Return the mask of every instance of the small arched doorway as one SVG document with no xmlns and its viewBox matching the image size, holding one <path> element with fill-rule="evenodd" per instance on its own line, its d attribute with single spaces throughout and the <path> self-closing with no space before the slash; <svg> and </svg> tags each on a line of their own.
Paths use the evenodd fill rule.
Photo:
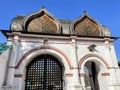
<svg viewBox="0 0 120 90">
<path fill-rule="evenodd" d="M 92 61 L 89 61 L 85 64 L 84 69 L 85 74 L 84 79 L 86 88 L 89 87 L 92 89 L 90 90 L 100 90 L 99 87 L 99 83 L 98 78 L 99 68 L 96 63 Z"/>
<path fill-rule="evenodd" d="M 62 66 L 58 60 L 54 57 L 50 55 L 46 54 L 45 55 L 41 55 L 35 58 L 28 64 L 27 68 L 25 84 L 25 90 L 63 90 L 62 75 Z"/>
</svg>

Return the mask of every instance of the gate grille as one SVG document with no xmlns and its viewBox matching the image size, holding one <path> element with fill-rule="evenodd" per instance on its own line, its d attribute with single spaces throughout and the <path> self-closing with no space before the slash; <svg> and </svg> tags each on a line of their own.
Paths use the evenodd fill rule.
<svg viewBox="0 0 120 90">
<path fill-rule="evenodd" d="M 59 63 L 57 59 L 49 55 L 42 55 L 35 58 L 35 59 L 31 61 L 27 67 L 26 80 L 25 86 L 25 90 L 63 90 L 62 79 L 62 67 L 60 63 Z"/>
</svg>

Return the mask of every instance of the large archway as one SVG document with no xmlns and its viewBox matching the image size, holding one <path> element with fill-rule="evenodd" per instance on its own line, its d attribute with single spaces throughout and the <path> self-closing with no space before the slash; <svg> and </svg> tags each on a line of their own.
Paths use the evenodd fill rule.
<svg viewBox="0 0 120 90">
<path fill-rule="evenodd" d="M 82 79 L 82 85 L 86 86 L 84 87 L 91 90 L 107 90 L 108 88 L 108 84 L 107 86 L 108 78 L 110 77 L 106 77 L 110 75 L 108 70 L 109 66 L 109 64 L 107 64 L 107 62 L 99 56 L 94 54 L 89 54 L 85 56 L 80 60 L 79 65 L 79 67 L 84 74 L 84 77 Z M 103 86 L 105 87 L 102 87 Z"/>
<path fill-rule="evenodd" d="M 61 63 L 54 57 L 50 55 L 46 54 L 42 55 L 41 55 L 35 58 L 28 64 L 27 68 L 26 75 L 25 90 L 63 90 L 62 76 L 62 72 L 63 72 Z"/>
</svg>

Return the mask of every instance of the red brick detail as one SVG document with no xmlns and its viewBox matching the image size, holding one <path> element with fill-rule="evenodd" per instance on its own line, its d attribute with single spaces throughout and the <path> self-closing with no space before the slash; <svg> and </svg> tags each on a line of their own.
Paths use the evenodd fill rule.
<svg viewBox="0 0 120 90">
<path fill-rule="evenodd" d="M 66 77 L 72 77 L 74 75 L 71 73 L 66 73 L 66 75 L 65 73 Z"/>
<path fill-rule="evenodd" d="M 79 75 L 80 77 L 84 77 L 85 74 L 84 73 L 80 73 Z"/>
<path fill-rule="evenodd" d="M 70 68 L 71 70 L 76 69 L 80 69 L 77 67 L 72 67 Z"/>
<path fill-rule="evenodd" d="M 21 74 L 14 74 L 14 77 L 17 78 L 22 78 L 24 76 Z"/>
<path fill-rule="evenodd" d="M 108 70 L 109 68 L 109 67 L 106 61 L 101 57 L 95 54 L 87 54 L 89 55 L 85 55 L 82 59 L 80 59 L 79 65 L 79 69 L 81 69 L 81 66 L 84 61 L 88 58 L 91 57 L 95 57 L 101 60 L 105 65 Z"/>
<path fill-rule="evenodd" d="M 103 77 L 104 76 L 110 76 L 110 73 L 101 73 Z"/>
<path fill-rule="evenodd" d="M 55 48 L 48 46 L 41 46 L 43 47 L 38 47 L 31 50 L 24 54 L 18 62 L 16 66 L 15 67 L 17 70 L 20 66 L 20 65 L 24 60 L 27 56 L 34 52 L 38 50 L 48 49 L 53 50 L 57 52 L 63 56 L 68 64 L 68 65 L 71 70 L 72 67 L 68 58 L 63 52 Z"/>
<path fill-rule="evenodd" d="M 14 66 L 10 66 L 7 68 L 16 68 Z"/>
</svg>

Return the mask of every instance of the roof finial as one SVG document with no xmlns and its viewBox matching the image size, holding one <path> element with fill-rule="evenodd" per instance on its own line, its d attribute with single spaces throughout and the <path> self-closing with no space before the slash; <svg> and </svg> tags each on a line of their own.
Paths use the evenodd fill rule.
<svg viewBox="0 0 120 90">
<path fill-rule="evenodd" d="M 45 6 L 43 4 L 42 9 L 45 9 Z"/>
<path fill-rule="evenodd" d="M 86 9 L 85 11 L 84 9 L 84 13 L 87 13 Z"/>
</svg>

